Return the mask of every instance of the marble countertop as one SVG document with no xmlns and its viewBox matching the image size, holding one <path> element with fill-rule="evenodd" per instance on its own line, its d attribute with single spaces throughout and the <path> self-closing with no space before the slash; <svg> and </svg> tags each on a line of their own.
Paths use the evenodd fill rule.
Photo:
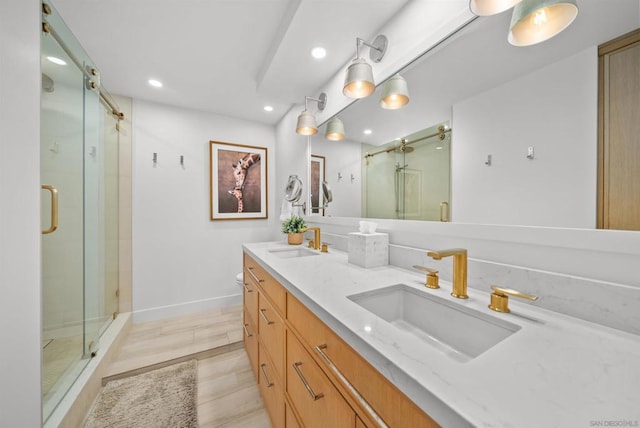
<svg viewBox="0 0 640 428">
<path fill-rule="evenodd" d="M 244 244 L 244 249 L 321 319 L 427 413 L 443 426 L 521 427 L 545 427 L 640 426 L 640 340 L 639 336 L 569 317 L 510 299 L 511 314 L 501 314 L 488 309 L 489 294 L 469 288 L 469 300 L 460 300 L 450 296 L 451 284 L 441 279 L 441 289 L 433 290 L 424 287 L 424 274 L 389 266 L 367 269 L 348 263 L 346 253 L 331 249 L 331 253 L 292 259 L 281 258 L 269 250 L 289 247 L 279 242 Z M 348 296 L 400 283 L 520 326 L 517 332 L 476 357 L 464 362 L 453 358 L 442 351 L 385 321 L 350 300 Z"/>
</svg>

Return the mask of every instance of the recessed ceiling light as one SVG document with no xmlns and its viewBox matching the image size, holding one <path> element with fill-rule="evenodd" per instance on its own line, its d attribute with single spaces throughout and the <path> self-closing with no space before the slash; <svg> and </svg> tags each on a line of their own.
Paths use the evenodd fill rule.
<svg viewBox="0 0 640 428">
<path fill-rule="evenodd" d="M 370 135 L 372 134 L 372 130 L 370 129 L 366 129 L 362 132 L 366 135 Z"/>
<path fill-rule="evenodd" d="M 327 53 L 326 49 L 325 48 L 320 46 L 315 46 L 317 47 L 312 48 L 311 53 L 312 56 L 317 59 L 321 59 L 325 57 Z"/>
<path fill-rule="evenodd" d="M 438 146 L 434 148 L 437 150 L 441 150 L 444 148 L 442 146 Z"/>
<path fill-rule="evenodd" d="M 154 87 L 159 88 L 163 86 L 163 83 L 157 80 L 153 79 L 149 79 L 148 81 L 149 85 L 150 85 Z"/>
<path fill-rule="evenodd" d="M 274 108 L 273 107 L 269 105 L 265 105 L 263 109 L 267 112 L 272 112 Z"/>
<path fill-rule="evenodd" d="M 55 64 L 60 65 L 64 65 L 68 64 L 63 60 L 59 58 L 51 56 L 46 56 L 47 60 Z"/>
</svg>

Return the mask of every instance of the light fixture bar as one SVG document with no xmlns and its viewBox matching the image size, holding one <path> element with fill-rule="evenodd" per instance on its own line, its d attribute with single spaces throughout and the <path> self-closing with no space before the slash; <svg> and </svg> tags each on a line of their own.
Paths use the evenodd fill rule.
<svg viewBox="0 0 640 428">
<path fill-rule="evenodd" d="M 364 39 L 356 37 L 356 58 L 360 58 L 359 49 L 361 45 L 367 46 L 374 51 L 370 51 L 370 59 L 376 63 L 379 63 L 385 55 L 388 43 L 387 37 L 383 35 L 378 35 L 372 43 L 367 43 Z"/>
</svg>

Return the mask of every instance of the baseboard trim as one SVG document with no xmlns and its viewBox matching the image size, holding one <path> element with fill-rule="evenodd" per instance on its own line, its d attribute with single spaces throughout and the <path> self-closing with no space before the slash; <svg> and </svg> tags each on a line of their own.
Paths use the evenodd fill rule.
<svg viewBox="0 0 640 428">
<path fill-rule="evenodd" d="M 213 298 L 187 302 L 147 309 L 135 310 L 132 315 L 132 320 L 134 324 L 142 322 L 160 320 L 158 319 L 169 318 L 207 310 L 237 305 L 242 304 L 242 294 L 235 294 L 233 295 L 224 296 Z"/>
</svg>

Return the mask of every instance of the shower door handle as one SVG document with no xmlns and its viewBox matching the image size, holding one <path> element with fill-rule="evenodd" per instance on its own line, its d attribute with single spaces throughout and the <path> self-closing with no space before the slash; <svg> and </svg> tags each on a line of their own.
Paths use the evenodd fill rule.
<svg viewBox="0 0 640 428">
<path fill-rule="evenodd" d="M 41 185 L 41 189 L 48 190 L 51 194 L 51 218 L 50 227 L 42 230 L 42 234 L 48 234 L 52 233 L 57 230 L 58 226 L 58 190 L 52 185 L 46 184 Z"/>
<path fill-rule="evenodd" d="M 449 222 L 449 206 L 448 202 L 444 201 L 440 203 L 440 221 L 443 222 Z M 446 215 L 444 214 L 445 210 L 446 207 Z"/>
</svg>

